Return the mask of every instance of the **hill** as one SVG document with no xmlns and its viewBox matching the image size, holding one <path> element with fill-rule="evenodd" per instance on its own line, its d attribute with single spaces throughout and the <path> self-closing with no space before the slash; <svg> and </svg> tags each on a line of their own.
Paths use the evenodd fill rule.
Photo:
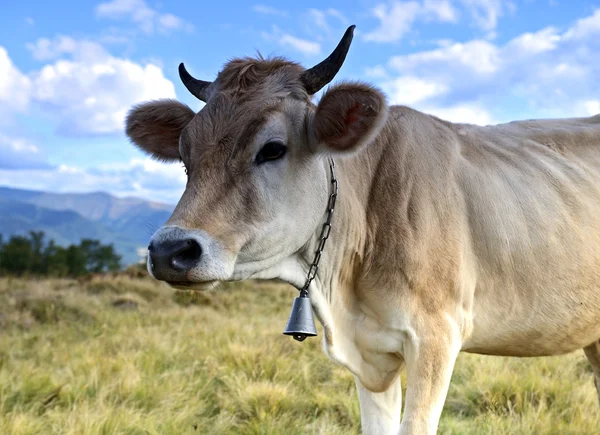
<svg viewBox="0 0 600 435">
<path fill-rule="evenodd" d="M 12 235 L 23 235 L 32 230 L 44 231 L 49 239 L 54 239 L 57 244 L 66 245 L 79 242 L 82 238 L 90 238 L 99 240 L 103 243 L 112 243 L 119 254 L 123 256 L 123 264 L 129 264 L 138 261 L 139 257 L 137 251 L 146 247 L 151 234 L 167 220 L 174 207 L 170 205 L 136 198 L 118 198 L 103 192 L 85 193 L 56 193 L 0 187 L 0 233 L 6 238 Z"/>
</svg>

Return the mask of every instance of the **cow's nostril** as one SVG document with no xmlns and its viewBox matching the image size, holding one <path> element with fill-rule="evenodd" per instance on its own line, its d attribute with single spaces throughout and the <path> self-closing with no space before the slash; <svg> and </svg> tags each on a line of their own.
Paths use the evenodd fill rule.
<svg viewBox="0 0 600 435">
<path fill-rule="evenodd" d="M 202 254 L 202 250 L 201 247 L 197 241 L 193 239 L 188 239 L 183 242 L 181 247 L 171 256 L 171 265 L 174 269 L 182 271 L 190 269 L 197 264 Z"/>
</svg>

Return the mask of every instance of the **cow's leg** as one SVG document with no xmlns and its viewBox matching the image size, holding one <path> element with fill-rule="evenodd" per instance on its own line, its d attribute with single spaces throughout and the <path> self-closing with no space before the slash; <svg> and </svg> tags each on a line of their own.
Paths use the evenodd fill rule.
<svg viewBox="0 0 600 435">
<path fill-rule="evenodd" d="M 598 395 L 599 401 L 600 403 L 600 340 L 599 340 L 584 348 L 584 352 L 592 367 L 594 374 L 594 381 Z"/>
<path fill-rule="evenodd" d="M 433 320 L 422 323 L 427 329 L 424 333 L 416 329 L 410 334 L 405 346 L 404 354 L 407 370 L 407 387 L 404 414 L 402 420 L 400 434 L 405 435 L 432 435 L 436 433 L 443 407 L 447 394 L 454 365 L 461 346 L 461 341 L 456 324 L 446 319 Z"/>
<path fill-rule="evenodd" d="M 397 435 L 400 427 L 400 422 L 402 398 L 400 375 L 396 379 L 388 389 L 387 391 L 376 393 L 367 390 L 361 383 L 357 377 L 355 377 L 360 405 L 361 417 L 362 433 L 366 435 Z"/>
</svg>

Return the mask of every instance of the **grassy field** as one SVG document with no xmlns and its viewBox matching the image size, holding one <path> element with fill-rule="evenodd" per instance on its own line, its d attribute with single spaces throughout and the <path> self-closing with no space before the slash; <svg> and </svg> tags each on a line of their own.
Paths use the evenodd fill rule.
<svg viewBox="0 0 600 435">
<path fill-rule="evenodd" d="M 214 293 L 182 293 L 144 278 L 114 277 L 81 281 L 0 279 L 0 434 L 167 434 L 176 433 L 209 434 L 247 433 L 252 434 L 352 434 L 360 432 L 359 409 L 352 375 L 327 359 L 321 351 L 320 340 L 308 340 L 301 344 L 281 335 L 295 291 L 282 285 L 249 282 L 234 286 L 226 285 Z M 524 359 L 460 355 L 440 426 L 440 434 L 600 434 L 600 412 L 588 363 L 581 351 L 563 357 Z"/>
</svg>

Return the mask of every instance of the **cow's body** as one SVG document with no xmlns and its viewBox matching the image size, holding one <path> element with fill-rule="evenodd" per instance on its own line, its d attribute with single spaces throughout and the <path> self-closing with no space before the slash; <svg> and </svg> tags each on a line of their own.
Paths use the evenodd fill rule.
<svg viewBox="0 0 600 435">
<path fill-rule="evenodd" d="M 464 350 L 492 354 L 527 356 L 558 354 L 580 348 L 600 335 L 600 116 L 567 120 L 525 121 L 487 127 L 448 123 L 407 108 L 392 107 L 387 127 L 364 154 L 339 163 L 340 172 L 353 174 L 340 182 L 342 202 L 349 191 L 354 191 L 366 217 L 363 231 L 367 244 L 362 254 L 363 264 L 357 263 L 355 286 L 368 292 L 382 292 L 392 297 L 418 288 L 417 296 L 448 307 L 440 298 L 450 298 L 463 313 Z M 384 282 L 397 274 L 403 283 Z M 377 298 L 378 311 L 385 298 Z M 358 213 L 355 206 L 349 213 Z"/>
<path fill-rule="evenodd" d="M 281 279 L 300 287 L 312 262 L 326 210 L 329 184 L 328 155 L 335 156 L 339 193 L 331 232 L 318 273 L 309 290 L 314 309 L 324 327 L 324 349 L 334 359 L 356 375 L 364 433 L 432 434 L 436 431 L 456 358 L 460 351 L 500 355 L 531 356 L 554 355 L 583 348 L 593 367 L 600 398 L 600 117 L 520 122 L 485 127 L 449 123 L 402 106 L 388 107 L 378 90 L 362 84 L 343 84 L 329 89 L 316 107 L 310 101 L 325 67 L 306 70 L 284 60 L 232 60 L 213 84 L 195 80 L 185 70 L 181 77 L 189 90 L 208 103 L 199 114 L 173 101 L 152 103 L 136 108 L 128 118 L 128 134 L 141 148 L 162 159 L 182 158 L 190 172 L 187 189 L 167 225 L 152 236 L 149 270 L 155 276 L 176 286 L 206 288 L 216 280 Z M 408 381 L 404 416 L 400 425 L 401 393 L 399 373 L 406 365 Z M 340 60 L 339 48 L 347 50 L 350 28 L 331 58 Z"/>
<path fill-rule="evenodd" d="M 585 347 L 600 339 L 600 117 L 539 121 L 526 121 L 486 127 L 449 123 L 405 107 L 391 107 L 386 127 L 365 153 L 337 162 L 340 196 L 333 234 L 321 267 L 324 272 L 310 292 L 326 330 L 325 347 L 331 357 L 351 369 L 361 383 L 371 391 L 386 391 L 393 383 L 403 360 L 396 355 L 412 340 L 431 333 L 434 342 L 456 334 L 455 341 L 445 352 L 464 351 L 498 355 L 533 356 L 561 354 Z"/>
<path fill-rule="evenodd" d="M 456 169 L 465 174 L 459 177 L 467 205 L 466 213 L 470 223 L 468 229 L 472 237 L 470 245 L 476 276 L 473 311 L 473 332 L 463 345 L 465 350 L 494 354 L 524 356 L 550 355 L 567 352 L 583 347 L 600 337 L 600 115 L 590 118 L 511 123 L 507 125 L 482 129 L 477 141 L 465 147 L 474 149 L 462 153 L 467 162 Z"/>
</svg>

